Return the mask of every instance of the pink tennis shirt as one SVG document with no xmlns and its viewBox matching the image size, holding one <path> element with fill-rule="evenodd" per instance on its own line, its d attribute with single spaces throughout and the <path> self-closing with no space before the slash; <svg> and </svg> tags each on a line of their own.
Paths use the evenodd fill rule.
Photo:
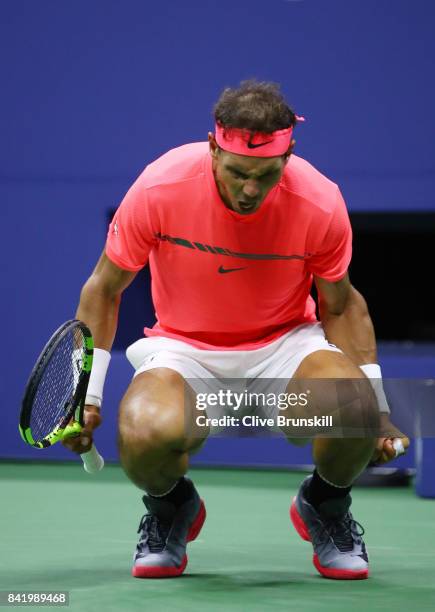
<svg viewBox="0 0 435 612">
<path fill-rule="evenodd" d="M 310 294 L 314 274 L 329 281 L 337 281 L 345 275 L 351 258 L 351 228 L 345 204 L 338 187 L 302 158 L 292 155 L 280 181 L 271 191 L 258 210 L 250 215 L 241 215 L 227 208 L 220 197 L 213 175 L 208 142 L 186 144 L 170 151 L 149 165 L 130 188 L 115 215 L 108 232 L 106 254 L 112 262 L 122 269 L 138 272 L 149 260 L 152 280 L 152 294 L 157 321 L 153 329 L 145 328 L 145 335 L 175 338 L 205 349 L 246 350 L 260 348 L 300 324 L 316 321 L 315 303 Z"/>
</svg>

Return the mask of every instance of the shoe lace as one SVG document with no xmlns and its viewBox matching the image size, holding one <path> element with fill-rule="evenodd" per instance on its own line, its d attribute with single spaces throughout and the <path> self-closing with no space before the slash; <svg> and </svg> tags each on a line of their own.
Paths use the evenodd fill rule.
<svg viewBox="0 0 435 612">
<path fill-rule="evenodd" d="M 159 520 L 157 516 L 151 514 L 147 514 L 142 517 L 137 533 L 141 533 L 141 537 L 137 546 L 137 552 L 140 554 L 144 545 L 148 544 L 149 551 L 153 553 L 159 553 L 164 549 L 170 529 L 171 525 L 163 523 Z"/>
<path fill-rule="evenodd" d="M 363 526 L 358 522 L 354 520 L 350 512 L 347 512 L 344 516 L 338 519 L 323 519 L 322 524 L 319 530 L 329 537 L 333 539 L 335 546 L 342 552 L 348 552 L 352 551 L 354 547 L 354 543 L 361 544 L 361 539 L 365 532 Z"/>
</svg>

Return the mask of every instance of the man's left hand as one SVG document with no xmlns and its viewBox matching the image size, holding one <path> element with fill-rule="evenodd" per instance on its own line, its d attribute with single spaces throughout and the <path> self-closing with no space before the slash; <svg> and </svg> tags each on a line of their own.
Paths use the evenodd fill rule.
<svg viewBox="0 0 435 612">
<path fill-rule="evenodd" d="M 375 463 L 377 465 L 382 465 L 396 458 L 396 451 L 393 445 L 394 439 L 400 439 L 406 452 L 410 444 L 409 438 L 398 429 L 390 420 L 390 415 L 385 413 L 381 413 L 380 418 L 380 428 L 381 436 L 378 438 L 376 448 L 371 459 L 371 463 Z"/>
</svg>

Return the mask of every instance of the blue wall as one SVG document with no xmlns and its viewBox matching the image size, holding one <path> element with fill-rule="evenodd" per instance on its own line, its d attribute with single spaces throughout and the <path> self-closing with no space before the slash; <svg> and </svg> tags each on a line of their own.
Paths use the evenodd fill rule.
<svg viewBox="0 0 435 612">
<path fill-rule="evenodd" d="M 53 179 L 97 183 L 120 179 L 121 185 L 110 192 L 113 203 L 146 162 L 182 143 L 203 139 L 211 126 L 210 108 L 223 87 L 250 76 L 279 81 L 296 111 L 309 119 L 296 133 L 298 152 L 341 183 L 352 209 L 434 208 L 435 167 L 432 144 L 435 137 L 435 86 L 433 76 L 435 3 L 431 0 L 301 0 L 197 0 L 148 2 L 144 0 L 64 0 L 7 0 L 3 2 L 0 36 L 2 62 L 1 131 L 2 136 L 1 177 L 12 181 Z"/>
<path fill-rule="evenodd" d="M 182 2 L 114 1 L 7 0 L 3 2 L 0 29 L 1 84 L 0 109 L 0 185 L 2 269 L 2 313 L 4 347 L 0 383 L 6 431 L 15 431 L 20 397 L 30 368 L 42 345 L 56 326 L 73 315 L 81 288 L 104 245 L 107 216 L 145 164 L 168 149 L 186 142 L 204 139 L 212 127 L 211 108 L 222 88 L 251 76 L 280 82 L 294 109 L 308 119 L 296 132 L 297 152 L 340 183 L 351 210 L 435 210 L 435 169 L 433 146 L 435 139 L 435 88 L 433 79 L 435 3 L 431 0 L 301 0 L 186 0 Z"/>
</svg>

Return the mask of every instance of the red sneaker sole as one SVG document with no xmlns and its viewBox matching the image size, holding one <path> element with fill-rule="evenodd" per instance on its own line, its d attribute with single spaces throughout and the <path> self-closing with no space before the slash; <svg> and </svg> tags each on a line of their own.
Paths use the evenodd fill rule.
<svg viewBox="0 0 435 612">
<path fill-rule="evenodd" d="M 133 577 L 142 578 L 167 578 L 180 576 L 184 571 L 187 565 L 188 559 L 187 555 L 185 555 L 180 566 L 171 567 L 151 566 L 144 567 L 138 566 L 134 566 L 132 569 L 132 573 Z M 196 517 L 189 530 L 187 536 L 187 543 L 195 540 L 199 534 L 206 518 L 206 511 L 203 499 L 201 499 L 200 507 Z"/>
<path fill-rule="evenodd" d="M 350 570 L 326 568 L 320 564 L 317 554 L 313 554 L 313 563 L 315 567 L 322 576 L 332 579 L 351 580 L 356 580 L 367 579 L 369 575 L 369 569 L 361 570 Z M 308 529 L 305 524 L 296 507 L 295 499 L 294 497 L 290 510 L 290 518 L 296 530 L 302 539 L 311 542 L 311 538 Z"/>
<path fill-rule="evenodd" d="M 134 566 L 132 569 L 132 573 L 133 577 L 142 578 L 167 578 L 180 576 L 184 571 L 187 565 L 188 559 L 186 554 L 180 566 L 172 567 L 150 566 L 146 567 Z"/>
<path fill-rule="evenodd" d="M 294 498 L 290 508 L 290 517 L 293 524 L 300 537 L 306 541 L 310 541 L 311 543 L 311 538 L 309 534 L 308 530 L 304 522 L 300 516 L 298 512 L 296 507 L 295 498 Z"/>
</svg>

